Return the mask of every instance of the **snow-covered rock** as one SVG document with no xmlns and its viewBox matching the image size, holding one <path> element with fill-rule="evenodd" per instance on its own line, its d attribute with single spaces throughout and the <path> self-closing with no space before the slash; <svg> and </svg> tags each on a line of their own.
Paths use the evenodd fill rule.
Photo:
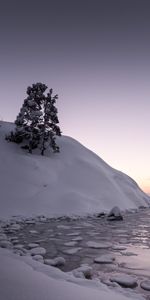
<svg viewBox="0 0 150 300">
<path fill-rule="evenodd" d="M 13 246 L 14 249 L 18 249 L 19 250 L 23 248 L 25 246 L 21 244 L 17 244 Z"/>
<path fill-rule="evenodd" d="M 37 247 L 30 249 L 29 252 L 31 255 L 45 255 L 46 253 L 46 249 L 42 247 Z"/>
<path fill-rule="evenodd" d="M 29 243 L 28 246 L 28 248 L 32 249 L 33 248 L 39 247 L 39 244 L 37 243 Z"/>
<path fill-rule="evenodd" d="M 12 248 L 12 243 L 10 241 L 6 240 L 0 240 L 0 247 L 3 248 Z"/>
<path fill-rule="evenodd" d="M 104 264 L 109 264 L 114 262 L 115 260 L 115 256 L 110 254 L 106 255 L 102 255 L 98 257 L 97 256 L 94 260 L 95 263 Z"/>
<path fill-rule="evenodd" d="M 33 234 L 37 234 L 38 232 L 35 230 L 30 230 L 29 233 Z"/>
<path fill-rule="evenodd" d="M 134 277 L 129 275 L 120 274 L 118 275 L 114 275 L 109 279 L 113 282 L 116 282 L 117 283 L 123 287 L 129 288 L 133 288 L 137 286 L 137 278 Z"/>
<path fill-rule="evenodd" d="M 3 240 L 7 240 L 7 238 L 6 234 L 1 233 L 0 236 L 0 241 Z"/>
<path fill-rule="evenodd" d="M 68 254 L 72 255 L 76 253 L 82 249 L 81 247 L 77 247 L 70 249 L 62 251 L 66 254 Z"/>
<path fill-rule="evenodd" d="M 82 266 L 78 268 L 71 271 L 70 273 L 72 273 L 75 277 L 80 278 L 84 278 L 91 279 L 93 274 L 92 267 L 91 267 L 87 265 L 82 265 Z"/>
<path fill-rule="evenodd" d="M 43 263 L 44 263 L 44 260 L 42 255 L 34 255 L 32 258 L 36 261 Z"/>
<path fill-rule="evenodd" d="M 119 207 L 116 206 L 112 208 L 108 214 L 107 219 L 111 221 L 118 221 L 123 220 L 123 217 L 119 208 Z"/>
<path fill-rule="evenodd" d="M 22 227 L 18 224 L 14 224 L 10 226 L 10 230 L 15 231 L 22 229 L 20 228 Z"/>
<path fill-rule="evenodd" d="M 66 261 L 63 257 L 57 257 L 53 259 L 45 259 L 44 262 L 45 264 L 53 266 L 60 266 L 65 265 Z"/>
<path fill-rule="evenodd" d="M 150 200 L 149 196 L 142 192 L 135 182 L 131 178 L 119 171 L 112 168 L 93 152 L 87 149 L 75 140 L 69 137 L 62 136 L 61 138 L 58 137 L 57 142 L 60 147 L 60 154 L 55 154 L 47 153 L 43 158 L 38 152 L 34 151 L 34 155 L 30 155 L 18 145 L 5 140 L 5 135 L 12 131 L 15 124 L 1 122 L 0 131 L 0 164 L 2 176 L 0 182 L 0 189 L 2 197 L 0 199 L 0 217 L 7 218 L 13 215 L 18 216 L 33 216 L 42 215 L 47 216 L 73 214 L 84 215 L 88 213 L 98 213 L 109 210 L 114 206 L 118 206 L 122 210 L 129 209 L 135 209 L 139 206 L 147 206 Z M 21 225 L 17 224 L 10 228 L 17 231 Z M 45 217 L 40 217 L 42 222 L 48 221 Z"/>
<path fill-rule="evenodd" d="M 141 288 L 145 290 L 150 291 L 150 280 L 143 280 L 140 284 Z"/>
</svg>

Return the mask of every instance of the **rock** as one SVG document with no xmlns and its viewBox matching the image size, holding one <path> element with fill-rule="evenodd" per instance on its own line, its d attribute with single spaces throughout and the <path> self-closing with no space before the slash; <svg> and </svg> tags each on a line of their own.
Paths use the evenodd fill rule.
<svg viewBox="0 0 150 300">
<path fill-rule="evenodd" d="M 109 255 L 102 255 L 94 259 L 95 264 L 96 263 L 103 264 L 109 264 L 114 262 L 115 258 L 115 256 L 111 255 L 107 254 Z"/>
<path fill-rule="evenodd" d="M 40 216 L 39 219 L 40 222 L 47 222 L 47 218 L 44 216 Z"/>
<path fill-rule="evenodd" d="M 140 283 L 141 288 L 145 290 L 150 291 L 150 280 L 145 280 Z"/>
<path fill-rule="evenodd" d="M 112 282 L 115 282 L 119 284 L 121 286 L 127 288 L 133 288 L 137 286 L 137 279 L 129 275 L 120 274 L 115 276 L 114 276 L 110 278 L 111 283 Z"/>
<path fill-rule="evenodd" d="M 46 249 L 42 247 L 36 247 L 34 248 L 33 248 L 28 252 L 32 255 L 45 255 L 46 253 Z"/>
<path fill-rule="evenodd" d="M 98 218 L 104 218 L 106 214 L 103 212 L 99 213 L 95 216 Z"/>
<path fill-rule="evenodd" d="M 107 217 L 107 220 L 112 221 L 118 221 L 123 220 L 123 217 L 120 210 L 117 206 L 116 206 L 112 208 L 109 213 Z"/>
<path fill-rule="evenodd" d="M 24 222 L 27 223 L 25 224 L 32 225 L 36 223 L 35 220 L 28 220 Z"/>
<path fill-rule="evenodd" d="M 88 247 L 98 249 L 104 249 L 112 247 L 112 244 L 107 242 L 102 243 L 101 241 L 101 243 L 99 242 L 89 241 L 86 243 Z"/>
</svg>

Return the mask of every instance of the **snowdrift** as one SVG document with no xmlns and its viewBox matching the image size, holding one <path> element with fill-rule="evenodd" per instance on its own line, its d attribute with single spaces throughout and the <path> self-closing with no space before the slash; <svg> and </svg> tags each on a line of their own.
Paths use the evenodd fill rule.
<svg viewBox="0 0 150 300">
<path fill-rule="evenodd" d="M 57 215 L 76 214 L 80 215 L 109 210 L 114 206 L 118 206 L 123 210 L 140 206 L 147 206 L 150 200 L 149 196 L 145 194 L 131 178 L 119 171 L 112 168 L 99 157 L 72 138 L 64 136 L 56 140 L 60 147 L 60 154 L 48 153 L 43 157 L 36 152 L 32 155 L 21 149 L 18 145 L 5 141 L 5 134 L 9 133 L 15 125 L 11 123 L 1 122 L 0 125 L 0 217 L 9 217 L 13 215 L 22 215 L 27 216 L 43 214 L 47 216 Z"/>
</svg>

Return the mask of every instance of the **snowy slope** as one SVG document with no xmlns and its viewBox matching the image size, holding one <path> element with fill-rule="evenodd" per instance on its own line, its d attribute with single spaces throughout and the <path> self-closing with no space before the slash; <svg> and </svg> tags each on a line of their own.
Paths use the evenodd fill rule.
<svg viewBox="0 0 150 300">
<path fill-rule="evenodd" d="M 16 144 L 5 141 L 5 135 L 15 126 L 11 123 L 1 122 L 0 131 L 0 217 L 8 217 L 14 215 L 32 215 L 43 214 L 48 216 L 56 214 L 83 214 L 102 211 L 111 209 L 115 204 L 122 209 L 135 208 L 141 205 L 146 205 L 150 199 L 146 194 L 142 192 L 134 181 L 126 175 L 112 168 L 108 165 L 100 158 L 92 152 L 87 149 L 75 140 L 69 137 L 64 136 L 58 139 L 58 143 L 60 147 L 60 154 L 48 154 L 43 157 L 38 154 L 30 155 Z"/>
</svg>

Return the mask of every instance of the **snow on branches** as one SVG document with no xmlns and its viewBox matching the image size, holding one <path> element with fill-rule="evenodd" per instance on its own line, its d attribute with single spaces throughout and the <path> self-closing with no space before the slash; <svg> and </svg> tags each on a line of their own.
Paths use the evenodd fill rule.
<svg viewBox="0 0 150 300">
<path fill-rule="evenodd" d="M 41 155 L 44 155 L 45 150 L 49 147 L 55 152 L 59 152 L 59 147 L 56 143 L 56 136 L 61 136 L 61 132 L 58 124 L 59 122 L 57 114 L 58 114 L 57 108 L 55 106 L 57 98 L 58 100 L 58 95 L 52 95 L 53 91 L 51 88 L 45 96 L 45 91 L 47 90 L 47 86 L 42 83 L 37 83 L 27 88 L 27 97 L 25 100 L 15 121 L 16 129 L 12 132 L 6 138 L 7 140 L 18 143 L 23 143 L 22 148 L 28 149 L 29 153 L 32 153 L 32 149 L 39 148 L 41 152 Z"/>
</svg>

